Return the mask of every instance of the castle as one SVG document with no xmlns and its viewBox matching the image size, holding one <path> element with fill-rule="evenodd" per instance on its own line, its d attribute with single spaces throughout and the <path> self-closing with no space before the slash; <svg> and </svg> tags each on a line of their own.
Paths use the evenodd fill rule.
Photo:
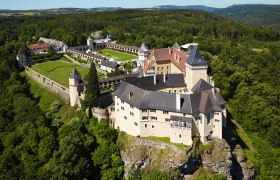
<svg viewBox="0 0 280 180">
<path fill-rule="evenodd" d="M 115 117 L 114 126 L 127 133 L 134 136 L 146 137 L 150 136 L 165 137 L 169 137 L 171 142 L 191 145 L 193 136 L 200 137 L 201 142 L 205 143 L 213 137 L 222 138 L 222 128 L 226 126 L 226 111 L 225 107 L 226 103 L 220 94 L 219 89 L 214 87 L 210 82 L 211 78 L 207 76 L 207 71 L 208 65 L 201 55 L 197 46 L 192 46 L 187 53 L 182 53 L 176 44 L 173 47 L 153 50 L 144 64 L 144 70 L 145 77 L 130 79 L 121 83 L 115 92 Z"/>
<path fill-rule="evenodd" d="M 226 125 L 226 112 L 225 108 L 226 102 L 219 93 L 219 89 L 215 87 L 211 79 L 207 74 L 208 65 L 200 53 L 197 45 L 191 46 L 187 53 L 182 51 L 179 45 L 176 42 L 173 47 L 169 48 L 155 49 L 150 52 L 144 43 L 138 50 L 138 55 L 143 59 L 143 77 L 138 77 L 124 78 L 117 82 L 119 85 L 114 94 L 114 114 L 110 117 L 114 127 L 134 136 L 144 137 L 153 136 L 170 138 L 171 142 L 191 145 L 193 137 L 198 136 L 203 144 L 214 137 L 218 138 L 222 138 L 222 130 Z M 77 71 L 73 70 L 69 77 L 71 104 L 76 104 L 83 95 L 85 85 L 80 82 L 80 77 Z"/>
</svg>

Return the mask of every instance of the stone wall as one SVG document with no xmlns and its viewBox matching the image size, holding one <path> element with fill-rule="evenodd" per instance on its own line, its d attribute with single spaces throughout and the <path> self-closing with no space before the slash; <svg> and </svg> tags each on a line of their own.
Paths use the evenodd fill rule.
<svg viewBox="0 0 280 180">
<path fill-rule="evenodd" d="M 25 67 L 26 73 L 33 79 L 45 87 L 55 92 L 61 96 L 63 98 L 67 100 L 71 99 L 70 98 L 69 91 L 69 89 L 58 83 L 46 77 L 27 67 Z"/>
</svg>

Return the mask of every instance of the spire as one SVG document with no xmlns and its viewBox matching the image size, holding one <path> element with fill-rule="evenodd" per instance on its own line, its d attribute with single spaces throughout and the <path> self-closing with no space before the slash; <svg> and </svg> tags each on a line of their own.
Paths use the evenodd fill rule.
<svg viewBox="0 0 280 180">
<path fill-rule="evenodd" d="M 180 47 L 178 43 L 177 44 L 177 40 L 174 45 L 171 47 L 179 50 L 180 50 Z"/>
<path fill-rule="evenodd" d="M 91 36 L 89 34 L 88 40 L 92 40 Z"/>
<path fill-rule="evenodd" d="M 190 54 L 187 60 L 187 62 L 189 65 L 196 66 L 201 66 L 205 65 L 203 66 L 207 65 L 207 63 L 201 55 L 199 51 L 198 46 L 192 46 L 190 50 Z"/>
<path fill-rule="evenodd" d="M 73 79 L 80 78 L 80 76 L 78 72 L 74 66 L 72 69 L 72 73 L 71 71 L 69 78 Z"/>
<path fill-rule="evenodd" d="M 143 52 L 144 50 L 144 52 L 149 51 L 148 47 L 147 46 L 143 41 L 142 44 L 140 48 Z"/>
</svg>

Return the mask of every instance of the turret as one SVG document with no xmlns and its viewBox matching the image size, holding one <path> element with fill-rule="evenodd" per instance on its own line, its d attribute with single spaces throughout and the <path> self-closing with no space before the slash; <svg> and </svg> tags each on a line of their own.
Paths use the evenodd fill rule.
<svg viewBox="0 0 280 180">
<path fill-rule="evenodd" d="M 78 91 L 78 86 L 81 81 L 81 79 L 80 75 L 76 69 L 77 68 L 73 67 L 72 71 L 69 76 L 69 83 L 70 99 L 70 104 L 71 106 L 75 106 L 77 104 L 78 94 L 79 96 Z"/>
<path fill-rule="evenodd" d="M 111 43 L 111 40 L 108 34 L 107 35 L 107 36 L 105 40 L 103 41 L 106 43 Z"/>
<path fill-rule="evenodd" d="M 23 69 L 23 67 L 27 65 L 27 60 L 26 55 L 21 52 L 21 50 L 20 50 L 17 56 L 16 57 L 17 61 L 18 60 L 19 69 Z"/>
<path fill-rule="evenodd" d="M 87 45 L 90 47 L 94 46 L 93 45 L 93 41 L 90 36 L 89 36 L 87 40 Z"/>
<path fill-rule="evenodd" d="M 148 48 L 145 43 L 142 43 L 142 44 L 138 52 L 139 61 L 140 60 L 146 60 L 148 57 L 150 52 Z"/>
<path fill-rule="evenodd" d="M 208 77 L 207 74 L 207 70 L 208 66 L 207 63 L 201 55 L 199 51 L 198 46 L 192 46 L 190 50 L 190 53 L 187 59 L 186 64 L 186 74 L 185 81 L 187 85 L 188 91 L 190 91 L 197 82 L 201 79 L 207 81 Z"/>
<path fill-rule="evenodd" d="M 177 40 L 174 45 L 171 47 L 174 48 L 180 51 L 181 48 L 180 47 L 178 43 L 177 44 Z"/>
</svg>

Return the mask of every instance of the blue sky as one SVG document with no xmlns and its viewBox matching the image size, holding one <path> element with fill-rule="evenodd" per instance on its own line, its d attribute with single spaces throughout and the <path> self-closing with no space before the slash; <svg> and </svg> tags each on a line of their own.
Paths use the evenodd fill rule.
<svg viewBox="0 0 280 180">
<path fill-rule="evenodd" d="M 280 0 L 268 0 L 264 1 L 258 0 L 204 0 L 0 0 L 0 9 L 17 9 L 21 10 L 32 9 L 46 9 L 50 8 L 71 7 L 85 8 L 104 7 L 115 7 L 134 8 L 151 7 L 159 5 L 204 5 L 212 7 L 225 7 L 229 6 L 233 4 L 255 4 L 259 3 L 272 4 L 280 4 Z"/>
</svg>

